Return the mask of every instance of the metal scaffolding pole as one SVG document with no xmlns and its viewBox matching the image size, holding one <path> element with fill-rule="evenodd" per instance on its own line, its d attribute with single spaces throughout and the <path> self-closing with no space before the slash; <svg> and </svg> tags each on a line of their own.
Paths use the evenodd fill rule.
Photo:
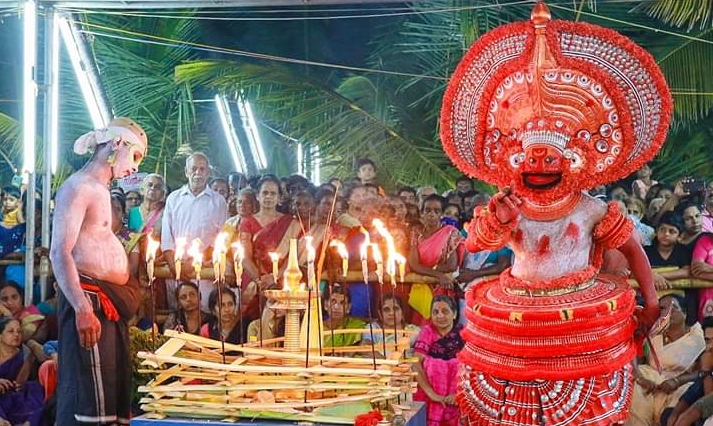
<svg viewBox="0 0 713 426">
<path fill-rule="evenodd" d="M 55 65 L 59 58 L 55 57 L 59 54 L 57 47 L 59 42 L 55 19 L 55 11 L 47 8 L 44 21 L 45 26 L 44 51 L 45 55 L 44 66 L 44 83 L 42 89 L 44 96 L 44 105 L 43 128 L 44 167 L 42 191 L 42 214 L 41 243 L 43 248 L 50 248 L 50 206 L 52 193 L 51 189 L 53 169 L 56 160 L 52 150 L 57 148 L 52 145 L 56 142 L 57 135 L 52 133 L 58 131 L 56 127 L 58 111 L 56 107 L 58 103 L 56 87 L 59 83 L 59 77 L 56 72 Z M 44 254 L 40 259 L 39 283 L 40 283 L 41 300 L 45 300 L 48 289 L 49 259 Z"/>
</svg>

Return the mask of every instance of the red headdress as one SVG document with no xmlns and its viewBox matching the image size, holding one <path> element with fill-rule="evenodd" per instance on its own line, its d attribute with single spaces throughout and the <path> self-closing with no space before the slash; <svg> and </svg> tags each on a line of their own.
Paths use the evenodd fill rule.
<svg viewBox="0 0 713 426">
<path fill-rule="evenodd" d="M 543 3 L 538 3 L 533 10 L 530 21 L 517 22 L 496 28 L 476 41 L 459 64 L 448 86 L 444 97 L 441 120 L 441 136 L 445 151 L 460 170 L 467 174 L 501 187 L 514 185 L 516 192 L 545 201 L 552 201 L 570 193 L 613 181 L 631 174 L 652 158 L 664 142 L 672 110 L 672 100 L 663 76 L 651 55 L 629 39 L 611 30 L 585 23 L 551 20 L 549 11 Z M 561 161 L 561 180 L 553 187 L 538 191 L 524 185 L 522 177 L 527 149 L 536 146 L 557 153 Z"/>
</svg>

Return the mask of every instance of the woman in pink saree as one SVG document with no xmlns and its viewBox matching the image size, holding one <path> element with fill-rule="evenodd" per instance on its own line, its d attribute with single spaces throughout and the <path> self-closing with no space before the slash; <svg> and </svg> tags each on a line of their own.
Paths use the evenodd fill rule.
<svg viewBox="0 0 713 426">
<path fill-rule="evenodd" d="M 421 210 L 421 219 L 423 226 L 413 231 L 409 260 L 409 264 L 412 271 L 418 274 L 437 278 L 440 286 L 444 287 L 447 291 L 452 291 L 455 278 L 454 272 L 458 271 L 459 260 L 462 253 L 462 238 L 460 232 L 455 227 L 441 224 L 441 217 L 446 200 L 439 196 L 434 194 L 425 197 Z M 430 285 L 426 283 L 412 283 L 408 302 L 414 311 L 411 318 L 411 323 L 423 326 L 430 317 L 431 302 L 433 298 L 433 291 Z"/>
<path fill-rule="evenodd" d="M 418 390 L 414 396 L 415 400 L 422 401 L 427 404 L 427 426 L 454 426 L 458 424 L 459 416 L 459 409 L 455 401 L 458 385 L 458 363 L 457 353 L 465 346 L 460 334 L 462 326 L 456 323 L 457 307 L 456 302 L 447 295 L 438 295 L 433 298 L 431 310 L 431 320 L 421 330 L 414 345 L 414 351 L 420 362 L 413 365 L 417 374 Z"/>
</svg>

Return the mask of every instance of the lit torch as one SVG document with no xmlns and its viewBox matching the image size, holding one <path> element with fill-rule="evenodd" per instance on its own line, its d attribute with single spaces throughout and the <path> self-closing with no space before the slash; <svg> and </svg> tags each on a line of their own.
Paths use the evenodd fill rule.
<svg viewBox="0 0 713 426">
<path fill-rule="evenodd" d="M 183 258 L 185 253 L 185 249 L 187 245 L 187 241 L 186 237 L 177 237 L 175 243 L 175 252 L 174 261 L 176 276 L 176 281 L 180 281 L 181 277 L 181 266 Z"/>
<path fill-rule="evenodd" d="M 343 275 L 346 279 L 348 272 L 348 266 L 349 254 L 347 250 L 345 244 L 340 241 L 335 239 L 330 242 L 330 247 L 336 247 L 339 254 L 342 259 L 342 265 Z"/>
<path fill-rule="evenodd" d="M 360 248 L 360 254 L 363 278 L 365 283 L 368 284 L 368 248 L 370 244 L 370 238 L 368 232 L 363 228 L 360 229 L 363 234 L 365 239 L 363 243 Z"/>
<path fill-rule="evenodd" d="M 381 255 L 380 250 L 378 245 L 374 243 L 375 244 L 371 244 L 372 250 L 372 255 L 376 263 L 376 273 L 379 284 L 383 284 L 384 269 L 383 264 L 383 259 Z"/>
<path fill-rule="evenodd" d="M 269 252 L 268 254 L 272 262 L 272 273 L 274 282 L 277 283 L 278 281 L 278 272 L 279 253 L 275 252 Z"/>
<path fill-rule="evenodd" d="M 152 238 L 151 234 L 148 235 L 148 240 L 146 256 L 147 270 L 150 285 L 154 279 L 154 265 L 157 251 L 160 245 L 159 241 Z"/>
<path fill-rule="evenodd" d="M 243 246 L 238 242 L 234 242 L 231 246 L 233 249 L 233 257 L 234 269 L 236 278 L 236 282 L 239 287 L 241 283 L 241 279 L 243 272 L 243 268 L 242 264 L 244 256 L 244 250 Z"/>
<path fill-rule="evenodd" d="M 218 282 L 219 284 L 225 281 L 226 262 L 227 246 L 227 233 L 224 232 L 220 232 L 215 239 L 212 257 L 214 272 L 214 277 Z"/>
<path fill-rule="evenodd" d="M 397 252 L 394 253 L 394 258 L 396 262 L 398 265 L 400 282 L 402 283 L 404 282 L 405 270 L 406 260 L 404 256 Z"/>
<path fill-rule="evenodd" d="M 392 285 L 395 285 L 396 262 L 395 255 L 396 253 L 394 239 L 380 219 L 376 218 L 372 223 L 375 228 L 385 241 L 387 250 L 386 272 L 389 276 Z"/>
<path fill-rule="evenodd" d="M 155 322 L 155 306 L 154 283 L 154 265 L 157 251 L 160 245 L 159 241 L 152 238 L 151 233 L 148 236 L 147 250 L 146 255 L 147 271 L 149 279 L 149 283 L 151 299 L 151 321 L 153 325 Z M 155 328 L 152 326 L 152 345 L 154 350 L 156 350 L 156 343 Z"/>
<path fill-rule="evenodd" d="M 199 250 L 202 243 L 199 238 L 195 238 L 191 243 L 191 245 L 187 252 L 188 256 L 190 256 L 193 260 L 192 264 L 194 269 L 197 282 L 200 281 L 201 270 L 203 257 L 203 253 Z"/>
</svg>

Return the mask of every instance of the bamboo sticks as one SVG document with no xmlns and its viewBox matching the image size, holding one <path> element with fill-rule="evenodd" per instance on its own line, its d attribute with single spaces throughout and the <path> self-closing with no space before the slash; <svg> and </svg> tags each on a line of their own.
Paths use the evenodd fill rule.
<svg viewBox="0 0 713 426">
<path fill-rule="evenodd" d="M 155 374 L 155 379 L 137 389 L 146 395 L 141 399 L 141 407 L 154 417 L 181 416 L 216 418 L 252 417 L 256 416 L 282 418 L 287 415 L 293 420 L 314 420 L 318 418 L 327 423 L 352 423 L 353 419 L 314 415 L 320 408 L 344 404 L 371 404 L 401 400 L 415 391 L 415 374 L 411 369 L 411 361 L 396 353 L 384 359 L 352 358 L 345 356 L 320 356 L 317 352 L 311 353 L 306 363 L 306 353 L 293 353 L 282 350 L 225 343 L 225 353 L 220 342 L 184 333 L 168 331 L 169 340 L 154 352 L 139 352 L 138 356 L 143 360 L 141 372 Z M 284 360 L 303 361 L 298 365 L 283 365 Z M 347 352 L 360 352 L 364 347 L 348 347 Z M 399 343 L 404 346 L 409 334 L 403 333 Z M 338 330 L 344 333 L 365 332 L 363 330 Z M 390 348 L 396 344 L 386 344 Z"/>
</svg>

